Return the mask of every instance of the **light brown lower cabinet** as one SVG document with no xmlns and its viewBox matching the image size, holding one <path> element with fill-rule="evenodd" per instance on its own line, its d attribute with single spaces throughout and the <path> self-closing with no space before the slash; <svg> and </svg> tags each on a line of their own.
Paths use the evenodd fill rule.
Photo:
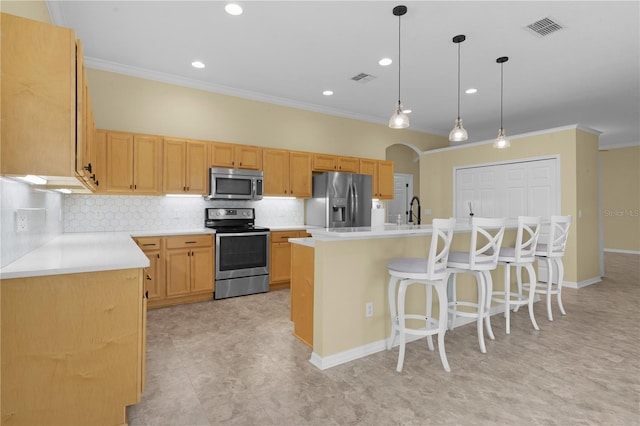
<svg viewBox="0 0 640 426">
<path fill-rule="evenodd" d="M 291 245 L 288 240 L 290 238 L 302 238 L 310 235 L 305 231 L 291 230 L 289 231 L 272 231 L 270 235 L 270 290 L 276 290 L 290 287 L 291 273 Z"/>
<path fill-rule="evenodd" d="M 2 424 L 21 425 L 87 425 L 91 424 L 114 425 L 126 423 L 126 406 L 138 403 L 144 387 L 145 330 L 146 314 L 143 286 L 143 269 L 131 269 L 10 279 L 0 280 L 1 298 L 1 335 L 2 377 L 1 388 Z"/>
<path fill-rule="evenodd" d="M 291 276 L 291 319 L 294 324 L 294 329 L 293 334 L 307 345 L 313 348 L 313 319 L 314 297 L 314 248 L 298 244 L 292 244 L 291 251 L 291 261 L 293 266 Z"/>
<path fill-rule="evenodd" d="M 145 281 L 145 289 L 149 294 L 148 307 L 153 308 L 213 299 L 214 283 L 214 250 L 212 234 L 191 235 L 140 237 L 134 239 L 149 259 L 150 263 Z"/>
</svg>

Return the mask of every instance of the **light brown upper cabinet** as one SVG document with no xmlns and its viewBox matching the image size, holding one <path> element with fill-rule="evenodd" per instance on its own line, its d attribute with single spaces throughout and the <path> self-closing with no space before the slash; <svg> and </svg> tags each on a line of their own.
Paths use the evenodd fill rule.
<svg viewBox="0 0 640 426">
<path fill-rule="evenodd" d="M 355 157 L 348 157 L 326 154 L 313 154 L 313 171 L 319 172 L 324 171 L 334 171 L 354 173 L 359 173 L 359 158 Z"/>
<path fill-rule="evenodd" d="M 76 172 L 87 164 L 82 163 L 76 165 L 76 145 L 77 129 L 83 127 L 82 116 L 77 117 L 76 91 L 84 87 L 84 83 L 77 84 L 76 73 L 76 43 L 74 31 L 64 28 L 3 13 L 0 17 L 2 58 L 0 71 L 2 76 L 1 117 L 1 144 L 2 158 L 0 172 L 5 175 L 23 176 L 29 174 L 55 178 L 69 187 L 75 187 L 87 191 L 84 180 L 77 177 Z M 80 145 L 79 152 L 81 160 L 85 155 Z M 79 96 L 80 103 L 84 98 L 81 92 Z"/>
<path fill-rule="evenodd" d="M 264 195 L 271 196 L 292 196 L 300 198 L 307 198 L 311 197 L 311 168 L 312 156 L 310 153 L 275 149 L 263 149 L 264 192 Z"/>
<path fill-rule="evenodd" d="M 360 159 L 360 173 L 372 175 L 373 191 L 373 198 L 382 199 L 393 199 L 394 195 L 393 186 L 393 174 L 394 168 L 393 161 L 365 159 Z"/>
<path fill-rule="evenodd" d="M 208 149 L 209 143 L 189 140 L 170 138 L 164 138 L 163 157 L 163 192 L 169 194 L 197 194 L 206 195 L 207 191 L 208 173 Z"/>
<path fill-rule="evenodd" d="M 106 151 L 106 193 L 161 195 L 162 183 L 162 146 L 163 139 L 159 136 L 118 132 L 107 132 Z"/>
<path fill-rule="evenodd" d="M 244 169 L 258 170 L 262 170 L 262 149 L 256 146 L 242 145 L 215 142 L 211 144 L 211 167 L 218 167 Z"/>
</svg>

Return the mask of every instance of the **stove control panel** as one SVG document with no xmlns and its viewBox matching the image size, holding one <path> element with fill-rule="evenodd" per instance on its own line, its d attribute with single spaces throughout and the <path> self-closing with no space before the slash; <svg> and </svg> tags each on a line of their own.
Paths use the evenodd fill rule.
<svg viewBox="0 0 640 426">
<path fill-rule="evenodd" d="M 254 219 L 254 208 L 206 208 L 205 211 L 205 219 L 227 220 L 236 219 Z"/>
</svg>

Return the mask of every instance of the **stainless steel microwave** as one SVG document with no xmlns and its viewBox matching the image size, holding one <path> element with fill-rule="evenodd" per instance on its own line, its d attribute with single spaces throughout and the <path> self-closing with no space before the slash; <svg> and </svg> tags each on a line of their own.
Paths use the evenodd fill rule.
<svg viewBox="0 0 640 426">
<path fill-rule="evenodd" d="M 210 190 L 208 199 L 241 200 L 259 200 L 263 198 L 263 172 L 261 171 L 221 168 L 210 168 Z"/>
</svg>

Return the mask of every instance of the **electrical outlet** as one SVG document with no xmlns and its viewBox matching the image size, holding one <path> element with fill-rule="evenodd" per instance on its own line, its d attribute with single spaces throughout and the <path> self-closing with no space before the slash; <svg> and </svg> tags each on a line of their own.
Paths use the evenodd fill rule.
<svg viewBox="0 0 640 426">
<path fill-rule="evenodd" d="M 373 302 L 369 302 L 365 304 L 365 317 L 372 317 L 374 309 Z"/>
<path fill-rule="evenodd" d="M 24 232 L 28 231 L 28 217 L 26 214 L 22 213 L 17 213 L 16 216 L 16 232 Z"/>
</svg>

